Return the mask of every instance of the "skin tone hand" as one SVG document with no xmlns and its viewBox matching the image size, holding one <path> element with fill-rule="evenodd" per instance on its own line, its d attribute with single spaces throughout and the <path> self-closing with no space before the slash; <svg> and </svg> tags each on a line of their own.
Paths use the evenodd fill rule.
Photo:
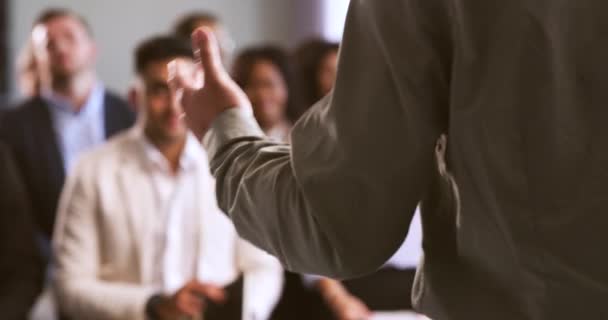
<svg viewBox="0 0 608 320">
<path fill-rule="evenodd" d="M 337 297 L 330 303 L 332 309 L 339 320 L 361 320 L 368 319 L 370 315 L 370 312 L 366 305 L 359 299 L 351 295 L 346 295 Z"/>
<path fill-rule="evenodd" d="M 40 24 L 34 27 L 31 33 L 29 46 L 31 51 L 31 60 L 28 70 L 31 73 L 29 78 L 31 79 L 32 83 L 28 83 L 27 85 L 31 91 L 29 94 L 35 95 L 50 90 L 52 83 L 50 72 L 49 58 L 47 49 L 49 40 L 48 37 L 48 30 L 44 25 Z"/>
<path fill-rule="evenodd" d="M 231 78 L 222 63 L 218 42 L 211 29 L 203 27 L 196 30 L 192 36 L 192 43 L 194 51 L 202 76 L 193 76 L 193 73 L 183 69 L 180 63 L 176 61 L 169 63 L 170 83 L 175 97 L 179 99 L 184 110 L 187 122 L 191 130 L 197 137 L 201 138 L 209 128 L 214 119 L 225 110 L 232 108 L 240 108 L 251 110 L 251 105 L 246 95 Z"/>
<path fill-rule="evenodd" d="M 191 281 L 173 295 L 164 299 L 157 307 L 157 313 L 161 319 L 178 319 L 181 317 L 185 316 L 193 318 L 201 317 L 205 306 L 204 300 L 207 299 L 216 303 L 223 303 L 226 299 L 226 293 L 222 288 L 207 284 L 203 284 L 196 281 Z"/>
<path fill-rule="evenodd" d="M 319 289 L 322 295 L 337 319 L 342 320 L 361 320 L 368 319 L 372 313 L 365 304 L 359 299 L 348 292 L 340 282 L 329 279 L 321 279 L 318 284 Z"/>
</svg>

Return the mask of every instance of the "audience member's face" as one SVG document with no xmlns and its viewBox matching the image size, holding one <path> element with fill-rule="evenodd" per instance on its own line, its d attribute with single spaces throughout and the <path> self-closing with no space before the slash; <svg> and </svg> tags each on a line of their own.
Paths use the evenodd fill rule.
<svg viewBox="0 0 608 320">
<path fill-rule="evenodd" d="M 48 55 L 51 72 L 54 77 L 70 77 L 90 68 L 94 66 L 96 55 L 96 48 L 94 42 L 83 24 L 75 18 L 70 16 L 63 16 L 52 19 L 45 24 L 47 30 L 48 42 Z"/>
<path fill-rule="evenodd" d="M 279 69 L 272 63 L 265 61 L 257 61 L 254 65 L 245 91 L 252 103 L 255 116 L 262 127 L 269 128 L 278 124 L 284 119 L 288 96 L 288 91 L 286 82 Z"/>
<path fill-rule="evenodd" d="M 140 111 L 145 112 L 145 129 L 148 136 L 156 142 L 171 142 L 182 139 L 187 133 L 187 126 L 182 116 L 183 112 L 182 107 L 178 104 L 169 87 L 169 74 L 167 66 L 172 59 L 168 59 L 155 62 L 149 63 L 140 77 L 139 107 Z M 181 61 L 187 68 L 195 68 L 194 60 L 182 58 Z"/>
<path fill-rule="evenodd" d="M 326 55 L 321 62 L 319 69 L 318 79 L 319 91 L 320 96 L 324 96 L 328 94 L 332 89 L 336 80 L 338 52 L 336 51 L 332 51 Z"/>
</svg>

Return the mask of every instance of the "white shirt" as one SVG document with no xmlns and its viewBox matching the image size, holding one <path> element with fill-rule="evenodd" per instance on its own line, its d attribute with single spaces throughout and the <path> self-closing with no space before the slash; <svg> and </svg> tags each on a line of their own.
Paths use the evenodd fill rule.
<svg viewBox="0 0 608 320">
<path fill-rule="evenodd" d="M 194 245 L 197 241 L 197 233 L 200 232 L 193 223 L 179 223 L 186 221 L 197 221 L 196 211 L 193 190 L 198 190 L 199 185 L 195 174 L 197 158 L 201 157 L 197 144 L 188 138 L 181 156 L 178 171 L 174 174 L 167 159 L 155 147 L 145 139 L 143 141 L 146 157 L 149 161 L 149 178 L 155 194 L 153 198 L 157 200 L 154 206 L 157 210 L 153 214 L 153 219 L 150 245 L 154 245 L 152 277 L 155 287 L 168 293 L 172 293 L 181 288 L 185 282 L 196 277 L 196 259 L 192 253 L 197 251 Z"/>
<path fill-rule="evenodd" d="M 238 279 L 243 272 L 245 276 L 244 293 L 243 319 L 265 319 L 269 317 L 279 296 L 282 283 L 281 267 L 276 259 L 238 238 L 232 224 L 213 202 L 200 201 L 201 194 L 214 196 L 214 180 L 210 174 L 204 175 L 206 181 L 201 181 L 198 170 L 208 170 L 206 154 L 196 139 L 189 134 L 180 160 L 177 174 L 173 173 L 166 158 L 142 135 L 143 150 L 148 161 L 148 170 L 150 182 L 153 187 L 156 211 L 150 214 L 153 221 L 148 243 L 154 247 L 152 253 L 152 285 L 163 292 L 170 294 L 175 292 L 192 279 L 220 286 L 226 286 Z M 206 233 L 201 235 L 200 224 L 207 224 Z M 202 235 L 204 240 L 202 244 L 198 241 Z M 200 209 L 204 212 L 201 216 Z"/>
</svg>

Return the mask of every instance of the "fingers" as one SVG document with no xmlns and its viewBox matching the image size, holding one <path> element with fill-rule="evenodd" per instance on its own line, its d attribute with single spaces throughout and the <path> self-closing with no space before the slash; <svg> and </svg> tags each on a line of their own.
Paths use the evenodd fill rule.
<svg viewBox="0 0 608 320">
<path fill-rule="evenodd" d="M 226 73 L 222 63 L 218 42 L 212 30 L 206 27 L 201 27 L 193 32 L 192 37 L 192 46 L 194 50 L 195 58 L 201 63 L 204 73 L 206 82 L 218 79 Z"/>
<path fill-rule="evenodd" d="M 169 79 L 168 83 L 170 88 L 174 93 L 178 91 L 183 89 L 186 85 L 184 80 L 179 71 L 179 61 L 176 59 L 171 61 L 167 64 L 168 78 Z"/>
<path fill-rule="evenodd" d="M 167 64 L 168 78 L 168 84 L 171 91 L 174 106 L 184 109 L 189 107 L 189 100 L 193 94 L 203 86 L 202 70 L 190 61 L 178 58 L 171 61 Z"/>
<path fill-rule="evenodd" d="M 364 310 L 350 310 L 346 311 L 347 314 L 346 319 L 355 320 L 362 320 L 367 319 L 371 316 L 371 312 Z"/>
<path fill-rule="evenodd" d="M 371 312 L 367 306 L 363 302 L 357 298 L 353 296 L 348 296 L 343 298 L 338 303 L 337 308 L 337 312 L 340 316 L 338 317 L 342 320 L 362 320 L 367 319 L 371 316 Z"/>
<path fill-rule="evenodd" d="M 223 303 L 226 299 L 226 294 L 224 289 L 220 287 L 212 285 L 204 284 L 197 282 L 191 282 L 188 286 L 190 290 L 191 290 L 196 294 L 203 297 L 208 299 L 216 303 Z"/>
<path fill-rule="evenodd" d="M 193 317 L 197 316 L 201 314 L 203 310 L 204 304 L 203 300 L 189 292 L 183 292 L 182 294 L 178 294 L 176 298 L 175 304 L 180 314 L 184 314 L 188 316 Z"/>
<path fill-rule="evenodd" d="M 32 48 L 34 55 L 38 58 L 46 55 L 47 46 L 48 42 L 48 33 L 47 28 L 43 25 L 39 24 L 34 27 L 31 34 Z"/>
<path fill-rule="evenodd" d="M 169 83 L 168 83 L 170 87 L 174 92 L 178 91 L 183 90 L 190 87 L 191 85 L 184 69 L 186 68 L 184 61 L 178 59 L 174 59 L 167 64 L 167 67 Z"/>
</svg>

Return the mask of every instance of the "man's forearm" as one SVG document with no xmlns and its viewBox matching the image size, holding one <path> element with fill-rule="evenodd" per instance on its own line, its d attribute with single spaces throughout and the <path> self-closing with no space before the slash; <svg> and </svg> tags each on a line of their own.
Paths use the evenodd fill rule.
<svg viewBox="0 0 608 320">
<path fill-rule="evenodd" d="M 208 151 L 211 162 L 211 169 L 217 180 L 218 201 L 220 206 L 230 217 L 240 235 L 254 244 L 275 256 L 288 268 L 295 265 L 299 270 L 306 269 L 313 270 L 319 273 L 330 270 L 328 266 L 334 263 L 333 248 L 319 227 L 296 181 L 290 161 L 290 149 L 286 146 L 272 143 L 264 140 L 264 135 L 251 114 L 238 109 L 231 109 L 222 113 L 213 123 L 203 142 Z M 308 258 L 301 257 L 295 260 L 296 253 L 301 251 L 301 246 L 306 244 L 318 246 L 310 252 L 318 258 Z M 258 170 L 268 161 L 272 161 L 274 166 Z M 284 241 L 292 236 L 294 241 Z M 310 237 L 316 241 L 310 242 Z"/>
<path fill-rule="evenodd" d="M 210 129 L 203 139 L 203 144 L 207 152 L 210 159 L 214 159 L 217 154 L 230 143 L 237 139 L 248 139 L 263 138 L 265 135 L 253 117 L 250 111 L 245 108 L 232 108 L 221 113 L 213 122 Z"/>
</svg>

